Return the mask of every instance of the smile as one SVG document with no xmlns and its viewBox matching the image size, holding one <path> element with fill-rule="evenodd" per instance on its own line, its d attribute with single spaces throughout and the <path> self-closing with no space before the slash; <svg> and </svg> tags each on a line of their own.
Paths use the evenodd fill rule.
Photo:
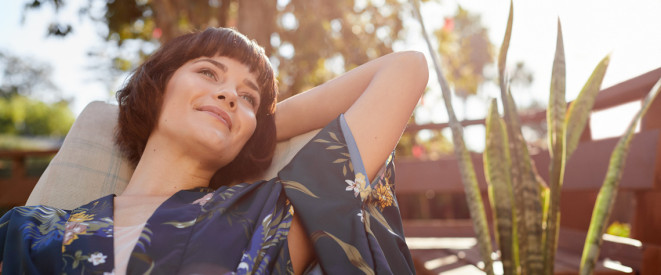
<svg viewBox="0 0 661 275">
<path fill-rule="evenodd" d="M 232 124 L 231 120 L 229 116 L 226 112 L 219 108 L 214 106 L 208 105 L 207 105 L 199 107 L 195 109 L 199 111 L 205 112 L 215 117 L 222 122 L 231 130 L 232 126 Z"/>
</svg>

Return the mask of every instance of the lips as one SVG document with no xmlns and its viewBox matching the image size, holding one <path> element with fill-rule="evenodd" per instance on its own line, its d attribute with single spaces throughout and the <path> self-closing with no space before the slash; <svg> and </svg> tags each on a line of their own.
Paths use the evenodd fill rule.
<svg viewBox="0 0 661 275">
<path fill-rule="evenodd" d="M 226 112 L 219 108 L 214 106 L 208 105 L 207 105 L 199 107 L 195 110 L 206 112 L 215 117 L 225 124 L 231 130 L 232 126 L 232 122 L 229 116 Z"/>
</svg>

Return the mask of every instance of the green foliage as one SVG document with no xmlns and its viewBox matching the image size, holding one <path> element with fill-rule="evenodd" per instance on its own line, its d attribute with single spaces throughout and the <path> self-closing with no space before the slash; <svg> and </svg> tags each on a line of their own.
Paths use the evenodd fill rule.
<svg viewBox="0 0 661 275">
<path fill-rule="evenodd" d="M 435 160 L 445 156 L 453 155 L 452 154 L 454 150 L 452 142 L 438 131 L 431 131 L 431 137 L 423 139 L 418 135 L 408 133 L 404 133 L 401 137 L 396 148 L 396 153 L 398 157 L 414 157 L 420 159 L 426 159 Z"/>
<path fill-rule="evenodd" d="M 392 45 L 398 39 L 403 28 L 402 19 L 405 13 L 400 0 L 385 0 L 377 4 L 370 1 L 339 0 L 335 1 L 316 1 L 300 0 L 278 1 L 243 0 L 210 1 L 206 0 L 182 1 L 155 1 L 133 0 L 120 1 L 96 0 L 81 9 L 81 13 L 106 26 L 109 45 L 105 52 L 94 53 L 105 60 L 110 56 L 114 72 L 131 70 L 141 61 L 134 59 L 136 48 L 140 57 L 148 56 L 155 47 L 143 47 L 142 45 L 157 45 L 181 34 L 210 27 L 234 27 L 259 43 L 274 62 L 274 66 L 279 70 L 280 100 L 327 81 L 336 76 L 334 72 L 348 70 L 371 59 L 392 52 Z M 61 0 L 29 0 L 26 8 L 42 8 L 44 3 L 51 3 L 58 7 L 71 1 Z M 102 21 L 91 8 L 100 3 L 105 6 Z M 63 30 L 76 28 L 69 24 L 55 22 L 61 35 L 69 33 Z M 120 50 L 108 50 L 115 47 Z"/>
<path fill-rule="evenodd" d="M 565 91 L 566 89 L 566 71 L 565 64 L 564 47 L 561 24 L 558 19 L 558 30 L 556 44 L 556 52 L 552 70 L 551 85 L 547 110 L 548 142 L 549 153 L 552 160 L 550 166 L 550 189 L 544 205 L 545 219 L 547 229 L 544 235 L 544 262 L 545 266 L 551 265 L 554 261 L 557 240 L 559 229 L 560 216 L 559 211 L 560 189 L 562 185 L 562 180 L 564 176 L 564 167 L 563 158 L 565 147 L 565 129 L 564 120 L 566 109 Z M 551 270 L 547 268 L 547 274 L 550 274 Z"/>
<path fill-rule="evenodd" d="M 498 58 L 499 84 L 501 91 L 501 98 L 503 105 L 505 126 L 508 143 L 507 150 L 511 160 L 511 167 L 504 167 L 510 170 L 511 176 L 511 184 L 513 191 L 513 211 L 514 215 L 512 232 L 499 232 L 499 234 L 512 234 L 517 242 L 501 243 L 501 250 L 507 250 L 516 251 L 512 258 L 518 259 L 518 265 L 509 270 L 516 273 L 519 269 L 522 274 L 541 274 L 543 267 L 543 255 L 542 242 L 543 238 L 542 227 L 543 212 L 541 198 L 544 190 L 539 190 L 544 185 L 531 162 L 525 141 L 521 132 L 521 126 L 515 104 L 510 91 L 509 84 L 505 77 L 505 70 L 509 45 L 512 33 L 513 15 L 513 3 L 510 3 L 510 7 L 506 31 Z M 514 249 L 505 248 L 512 243 L 516 243 L 518 248 Z"/>
<path fill-rule="evenodd" d="M 14 95 L 8 98 L 0 98 L 0 133 L 12 135 L 35 136 L 56 136 L 63 137 L 67 133 L 74 121 L 74 116 L 68 106 L 67 102 L 59 102 L 51 104 L 46 103 L 20 95 Z"/>
<path fill-rule="evenodd" d="M 2 74 L 0 85 L 0 148 L 7 149 L 31 149 L 44 147 L 37 141 L 23 139 L 17 136 L 37 136 L 64 137 L 73 123 L 74 116 L 68 106 L 68 102 L 62 98 L 57 88 L 50 79 L 51 67 L 29 58 L 22 58 L 0 51 L 0 67 Z M 47 103 L 41 100 L 43 97 L 54 103 Z"/>
<path fill-rule="evenodd" d="M 515 253 L 513 250 L 517 241 L 514 232 L 515 220 L 513 211 L 514 207 L 511 176 L 509 167 L 512 165 L 508 147 L 507 133 L 504 120 L 501 119 L 498 113 L 497 103 L 494 98 L 490 105 L 488 115 L 486 119 L 486 148 L 483 155 L 484 160 L 485 174 L 488 184 L 488 194 L 493 206 L 492 208 L 494 220 L 494 230 L 498 247 L 500 247 L 502 264 L 505 274 L 514 274 L 517 264 L 514 257 Z"/>
<path fill-rule="evenodd" d="M 621 237 L 625 237 L 627 238 L 631 236 L 631 225 L 627 223 L 621 223 L 617 221 L 614 221 L 606 230 L 606 234 L 608 234 Z"/>
<path fill-rule="evenodd" d="M 451 18 L 446 18 L 444 27 L 438 30 L 434 33 L 439 43 L 438 52 L 443 56 L 452 56 L 452 58 L 447 58 L 442 60 L 442 65 L 448 72 L 446 76 L 448 81 L 453 84 L 454 89 L 458 96 L 464 98 L 476 94 L 480 85 L 486 80 L 483 71 L 484 67 L 493 63 L 494 55 L 494 47 L 488 37 L 488 30 L 481 23 L 481 19 L 479 15 L 473 14 L 459 6 L 455 15 Z"/>
<path fill-rule="evenodd" d="M 565 91 L 565 62 L 561 26 L 558 21 L 558 33 L 555 58 L 553 66 L 549 105 L 547 109 L 547 120 L 549 132 L 549 150 L 551 159 L 549 188 L 541 181 L 534 168 L 520 132 L 520 124 L 516 116 L 516 110 L 504 72 L 509 41 L 511 35 L 512 7 L 505 37 L 499 58 L 499 77 L 508 137 L 517 141 L 511 142 L 509 147 L 512 161 L 512 167 L 502 167 L 511 170 L 514 189 L 514 211 L 518 234 L 518 256 L 521 260 L 520 273 L 525 274 L 553 274 L 554 255 L 557 249 L 557 239 L 560 219 L 559 206 L 562 183 L 566 162 L 576 148 L 580 136 L 584 129 L 607 68 L 609 57 L 605 58 L 600 62 L 587 82 L 578 97 L 566 112 Z M 514 242 L 500 242 L 500 251 L 513 251 L 509 246 Z M 515 233 L 512 229 L 499 227 L 497 235 Z M 518 274 L 517 267 L 508 269 L 505 274 Z M 499 131 L 489 129 L 488 137 L 495 135 Z M 497 200 L 492 200 L 492 206 L 498 207 Z M 542 230 L 542 220 L 546 223 L 545 230 Z M 492 168 L 489 163 L 485 168 Z M 496 181 L 492 177 L 488 181 Z M 543 204 L 545 208 L 539 208 Z"/>
</svg>

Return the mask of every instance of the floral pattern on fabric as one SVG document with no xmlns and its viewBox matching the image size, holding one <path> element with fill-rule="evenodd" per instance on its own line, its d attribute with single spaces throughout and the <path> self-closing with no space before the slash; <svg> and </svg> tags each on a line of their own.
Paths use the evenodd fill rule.
<svg viewBox="0 0 661 275">
<path fill-rule="evenodd" d="M 92 273 L 96 271 L 111 272 L 113 269 L 113 256 L 112 250 L 106 251 L 109 245 L 112 249 L 113 239 L 113 222 L 112 218 L 113 208 L 113 195 L 110 195 L 80 207 L 71 212 L 65 225 L 62 245 L 63 273 Z"/>
<path fill-rule="evenodd" d="M 349 131 L 342 131 L 346 123 L 341 116 L 317 134 L 273 180 L 220 187 L 217 191 L 206 188 L 179 191 L 160 205 L 146 223 L 132 252 L 126 274 L 293 274 L 287 238 L 295 211 L 314 246 L 318 267 L 308 269 L 333 274 L 408 274 L 414 272 L 411 259 L 404 241 L 399 213 L 394 195 L 394 168 L 391 157 L 374 181 L 368 182 L 354 143 L 347 143 L 352 137 Z M 113 195 L 109 195 L 70 211 L 46 207 L 17 207 L 0 218 L 0 258 L 3 262 L 3 274 L 112 274 L 114 265 L 113 242 Z"/>
</svg>

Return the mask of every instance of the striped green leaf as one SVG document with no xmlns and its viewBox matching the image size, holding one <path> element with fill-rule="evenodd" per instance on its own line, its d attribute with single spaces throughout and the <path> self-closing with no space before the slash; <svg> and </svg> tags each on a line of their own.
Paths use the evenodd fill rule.
<svg viewBox="0 0 661 275">
<path fill-rule="evenodd" d="M 507 90 L 505 88 L 506 84 L 505 79 L 505 71 L 507 55 L 509 47 L 512 32 L 513 18 L 513 0 L 510 1 L 510 6 L 508 20 L 505 35 L 499 52 L 498 61 L 499 83 L 501 91 Z"/>
<path fill-rule="evenodd" d="M 602 241 L 602 237 L 605 231 L 617 194 L 620 180 L 636 125 L 648 109 L 655 98 L 661 92 L 661 78 L 654 86 L 646 98 L 641 109 L 636 115 L 630 123 L 624 135 L 620 138 L 611 155 L 606 177 L 598 195 L 593 212 L 588 233 L 584 247 L 580 267 L 580 274 L 586 275 L 592 274 L 598 257 Z"/>
<path fill-rule="evenodd" d="M 519 255 L 523 274 L 539 274 L 543 273 L 543 267 L 544 257 L 542 251 L 542 220 L 543 216 L 540 195 L 540 182 L 532 161 L 529 154 L 526 143 L 521 132 L 520 123 L 514 101 L 509 90 L 503 100 L 505 108 L 505 119 L 509 144 L 510 155 L 512 164 L 511 169 L 512 186 L 514 195 L 514 205 L 515 203 L 519 248 Z"/>
<path fill-rule="evenodd" d="M 517 253 L 513 256 L 518 260 L 520 264 L 519 268 L 522 274 L 530 274 L 529 261 L 530 253 L 529 248 L 534 245 L 529 244 L 529 229 L 526 223 L 531 210 L 526 207 L 526 190 L 524 182 L 524 178 L 520 150 L 519 142 L 520 136 L 520 125 L 514 102 L 509 93 L 508 83 L 506 79 L 505 71 L 507 60 L 507 54 L 512 33 L 513 17 L 513 3 L 511 0 L 507 26 L 499 54 L 498 64 L 499 74 L 499 84 L 501 91 L 501 98 L 503 103 L 505 124 L 508 138 L 508 144 L 512 166 L 510 167 L 511 177 L 511 183 L 513 192 L 514 218 L 516 233 L 515 238 L 518 244 Z M 536 254 L 531 257 L 536 258 Z"/>
<path fill-rule="evenodd" d="M 488 115 L 486 119 L 486 147 L 483 156 L 485 175 L 488 184 L 491 207 L 493 212 L 493 216 L 495 221 L 494 228 L 497 243 L 500 251 L 504 274 L 515 274 L 516 268 L 513 250 L 515 246 L 513 236 L 513 203 L 511 183 L 509 168 L 511 164 L 509 154 L 506 129 L 504 123 L 498 113 L 497 103 L 495 99 L 492 99 Z"/>
<path fill-rule="evenodd" d="M 564 121 L 566 109 L 565 90 L 566 73 L 565 66 L 565 59 L 561 24 L 558 18 L 556 49 L 552 72 L 551 85 L 547 110 L 547 117 L 549 152 L 551 160 L 549 171 L 549 185 L 550 191 L 548 199 L 545 201 L 544 214 L 547 226 L 544 235 L 543 247 L 545 274 L 549 275 L 553 274 L 553 266 L 557 240 L 560 219 L 559 206 L 565 164 L 563 159 L 565 133 L 564 132 Z"/>
<path fill-rule="evenodd" d="M 599 91 L 611 57 L 607 55 L 599 63 L 577 97 L 570 106 L 566 117 L 565 124 L 566 139 L 565 142 L 565 159 L 568 160 L 578 145 L 580 137 L 588 121 L 596 96 Z"/>
</svg>

